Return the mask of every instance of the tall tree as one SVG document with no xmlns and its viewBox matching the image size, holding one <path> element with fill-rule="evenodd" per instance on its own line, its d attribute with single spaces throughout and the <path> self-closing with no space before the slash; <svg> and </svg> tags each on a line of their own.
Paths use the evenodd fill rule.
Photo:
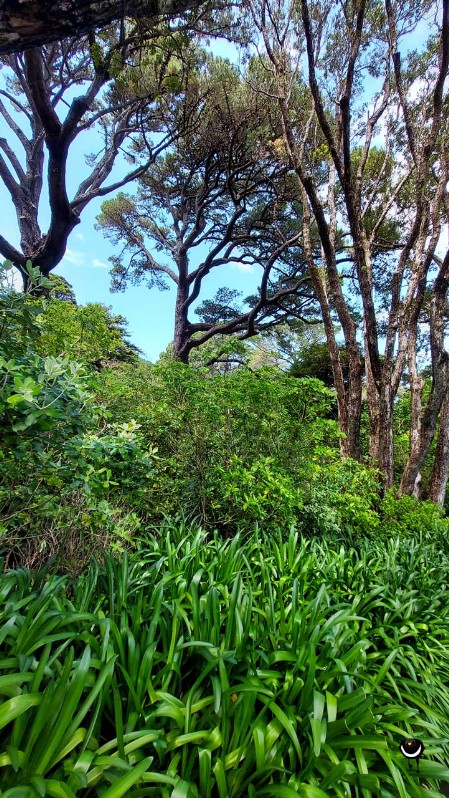
<svg viewBox="0 0 449 798">
<path fill-rule="evenodd" d="M 97 37 L 70 40 L 2 58 L 5 80 L 0 92 L 0 113 L 9 136 L 0 138 L 0 176 L 15 208 L 20 235 L 21 250 L 0 234 L 0 254 L 14 263 L 26 278 L 25 263 L 30 259 L 45 276 L 58 265 L 65 252 L 69 236 L 80 220 L 82 211 L 93 199 L 118 189 L 142 173 L 165 147 L 172 135 L 168 130 L 152 139 L 152 132 L 158 131 L 158 110 L 168 92 L 181 90 L 184 54 L 190 49 L 184 32 L 173 31 L 167 22 L 147 30 L 145 50 L 136 52 L 133 30 L 127 25 L 109 29 Z M 69 157 L 75 141 L 87 131 L 97 131 L 98 152 L 87 160 L 88 170 L 75 191 L 69 197 L 68 174 Z M 113 180 L 110 175 L 122 152 L 129 156 L 128 171 Z M 41 230 L 40 215 L 46 197 L 43 191 L 45 179 L 47 183 L 49 225 L 45 232 Z M 133 155 L 133 138 L 145 128 L 145 149 Z"/>
<path fill-rule="evenodd" d="M 449 386 L 449 358 L 444 346 L 449 254 L 436 257 L 443 227 L 447 224 L 448 134 L 449 1 L 443 0 L 437 15 L 431 0 L 409 0 L 400 4 L 387 0 L 344 0 L 336 5 L 318 0 L 247 0 L 263 61 L 282 121 L 284 146 L 302 193 L 305 249 L 315 290 L 318 296 L 332 362 L 341 430 L 345 433 L 344 453 L 360 457 L 360 415 L 363 379 L 366 383 L 370 425 L 370 461 L 382 470 L 387 488 L 393 481 L 392 408 L 403 373 L 408 370 L 413 400 L 410 455 L 399 490 L 411 494 L 440 419 L 441 451 L 447 450 L 443 400 Z M 432 364 L 432 382 L 429 400 L 422 408 L 422 383 L 417 370 L 417 345 L 419 330 L 427 320 Z M 349 377 L 343 380 L 343 366 L 332 323 L 332 313 L 336 313 L 344 335 Z M 307 121 L 298 120 L 292 97 L 302 85 L 304 104 L 309 110 Z M 317 262 L 309 246 L 308 231 L 314 225 L 321 243 L 321 257 Z M 423 17 L 428 21 L 430 39 L 419 49 L 418 27 Z M 429 297 L 430 312 L 424 316 L 424 298 Z M 431 496 L 442 495 L 433 485 Z M 350 306 L 351 293 L 359 307 Z"/>
<path fill-rule="evenodd" d="M 51 43 L 69 37 L 74 38 L 103 27 L 124 17 L 138 19 L 145 17 L 153 20 L 159 16 L 169 14 L 177 18 L 187 9 L 201 5 L 201 0 L 125 0 L 86 0 L 81 3 L 74 0 L 40 0 L 36 3 L 32 0 L 0 0 L 0 54 L 10 54 Z"/>
<path fill-rule="evenodd" d="M 171 149 L 140 178 L 137 196 L 121 195 L 104 203 L 99 224 L 121 251 L 112 257 L 114 287 L 122 290 L 129 281 L 164 287 L 168 278 L 176 287 L 173 355 L 187 363 L 190 351 L 208 341 L 212 336 L 233 333 L 248 337 L 290 315 L 310 315 L 315 301 L 309 278 L 305 275 L 296 205 L 297 192 L 283 165 L 273 161 L 268 144 L 263 141 L 267 112 L 267 104 L 248 92 L 245 82 L 240 80 L 236 70 L 227 63 L 219 61 L 207 64 L 204 73 L 190 78 L 188 95 L 174 109 L 175 118 L 189 119 L 187 134 L 179 137 Z M 221 288 L 214 300 L 205 301 L 198 311 L 202 320 L 194 323 L 190 317 L 195 302 L 202 295 L 205 281 L 213 270 L 236 262 L 249 270 L 261 269 L 260 289 L 246 310 L 235 305 L 236 292 Z"/>
</svg>

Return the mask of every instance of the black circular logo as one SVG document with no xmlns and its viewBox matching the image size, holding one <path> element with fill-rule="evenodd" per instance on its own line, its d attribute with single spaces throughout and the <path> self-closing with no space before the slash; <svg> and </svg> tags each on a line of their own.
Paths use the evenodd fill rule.
<svg viewBox="0 0 449 798">
<path fill-rule="evenodd" d="M 402 754 L 408 759 L 418 759 L 422 754 L 424 750 L 424 744 L 418 739 L 414 738 L 410 738 L 401 742 L 399 747 Z"/>
</svg>

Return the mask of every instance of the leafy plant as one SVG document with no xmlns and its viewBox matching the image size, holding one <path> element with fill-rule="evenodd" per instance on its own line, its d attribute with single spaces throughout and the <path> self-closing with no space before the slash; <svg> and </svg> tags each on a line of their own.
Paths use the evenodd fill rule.
<svg viewBox="0 0 449 798">
<path fill-rule="evenodd" d="M 148 446 L 138 431 L 138 426 L 130 422 L 121 425 L 105 424 L 101 410 L 93 404 L 93 380 L 84 367 L 65 356 L 42 356 L 36 352 L 41 312 L 47 301 L 37 294 L 53 282 L 38 278 L 30 266 L 29 275 L 33 296 L 18 293 L 5 283 L 0 296 L 0 314 L 7 330 L 0 343 L 0 499 L 2 547 L 10 563 L 35 565 L 56 558 L 62 568 L 77 572 L 96 551 L 98 557 L 105 547 L 129 545 L 141 522 L 139 514 L 149 492 L 155 449 Z"/>
<path fill-rule="evenodd" d="M 148 535 L 140 551 L 115 560 L 107 555 L 101 570 L 93 561 L 87 573 L 75 580 L 20 570 L 0 575 L 0 695 L 0 767 L 3 796 L 131 796 L 154 795 L 162 798 L 276 796 L 394 798 L 437 798 L 439 781 L 448 779 L 447 750 L 449 708 L 447 554 L 429 538 L 365 542 L 359 549 L 337 548 L 327 541 L 304 540 L 296 533 L 260 532 L 244 542 L 238 537 L 226 540 L 182 523 L 162 527 L 155 536 Z M 399 741 L 416 736 L 426 744 L 419 771 L 410 769 L 399 751 Z"/>
<path fill-rule="evenodd" d="M 295 522 L 303 506 L 301 493 L 291 476 L 282 471 L 272 458 L 260 456 L 246 467 L 241 458 L 232 456 L 225 467 L 215 466 L 210 498 L 211 507 L 221 528 L 247 530 L 253 528 L 255 522 L 262 524 L 266 528 L 282 526 L 286 528 Z"/>
</svg>

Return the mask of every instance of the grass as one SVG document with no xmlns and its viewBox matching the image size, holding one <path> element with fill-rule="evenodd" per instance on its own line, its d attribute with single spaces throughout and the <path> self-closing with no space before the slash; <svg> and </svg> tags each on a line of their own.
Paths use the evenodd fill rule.
<svg viewBox="0 0 449 798">
<path fill-rule="evenodd" d="M 166 525 L 157 537 L 151 537 L 138 553 L 107 559 L 101 569 L 94 563 L 80 579 L 17 571 L 0 574 L 0 781 L 2 798 L 159 796 L 163 798 L 262 798 L 266 796 L 315 798 L 388 796 L 437 798 L 440 780 L 449 780 L 446 763 L 449 750 L 449 599 L 446 583 L 448 556 L 438 542 L 391 539 L 388 543 L 370 542 L 358 548 L 334 548 L 331 542 L 303 541 L 296 535 L 225 539 L 181 526 Z M 418 736 L 426 747 L 418 772 L 415 762 L 410 768 L 398 750 L 401 739 Z"/>
</svg>

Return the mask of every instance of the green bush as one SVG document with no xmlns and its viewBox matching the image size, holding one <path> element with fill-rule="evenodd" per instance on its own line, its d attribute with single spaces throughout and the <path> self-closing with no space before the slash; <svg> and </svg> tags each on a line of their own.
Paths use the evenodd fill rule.
<svg viewBox="0 0 449 798">
<path fill-rule="evenodd" d="M 312 456 L 302 479 L 304 504 L 301 529 L 307 534 L 328 534 L 343 536 L 369 537 L 377 532 L 379 524 L 378 508 L 380 500 L 380 483 L 376 472 L 351 459 L 341 460 L 337 451 L 319 447 Z"/>
<path fill-rule="evenodd" d="M 435 503 L 428 501 L 421 501 L 412 496 L 406 496 L 396 497 L 394 490 L 389 490 L 383 500 L 380 509 L 382 520 L 382 529 L 386 535 L 395 535 L 400 534 L 406 536 L 431 531 L 435 534 L 447 535 L 449 531 L 449 518 L 445 517 L 444 513 Z"/>
<path fill-rule="evenodd" d="M 108 549 L 132 545 L 144 522 L 146 505 L 152 492 L 155 451 L 149 449 L 136 428 L 129 424 L 106 427 L 100 434 L 87 431 L 77 436 L 55 435 L 55 430 L 50 442 L 43 448 L 39 436 L 33 438 L 30 427 L 27 438 L 17 439 L 14 446 L 0 453 L 0 493 L 2 545 L 14 562 L 27 562 L 33 566 L 55 557 L 60 567 L 74 572 L 86 567 L 92 556 Z"/>
<path fill-rule="evenodd" d="M 93 400 L 93 381 L 83 367 L 64 356 L 41 356 L 35 351 L 39 312 L 46 301 L 15 292 L 4 284 L 0 296 L 0 319 L 4 320 L 5 334 L 0 341 L 0 533 L 2 550 L 8 552 L 8 562 L 36 565 L 54 557 L 62 567 L 76 571 L 85 566 L 94 553 L 98 554 L 105 548 L 132 544 L 133 537 L 140 527 L 151 486 L 155 449 L 148 446 L 135 424 L 107 424 Z M 48 281 L 36 281 L 34 271 L 29 269 L 36 288 L 43 288 Z"/>
<path fill-rule="evenodd" d="M 274 369 L 264 369 L 256 374 L 239 370 L 223 375 L 210 374 L 204 369 L 195 369 L 168 360 L 156 366 L 118 367 L 101 374 L 100 400 L 106 404 L 112 416 L 120 420 L 135 418 L 150 445 L 157 446 L 155 491 L 148 509 L 155 522 L 181 511 L 188 515 L 200 518 L 204 525 L 222 524 L 227 530 L 240 528 L 245 521 L 251 525 L 254 520 L 266 520 L 271 523 L 290 522 L 297 514 L 298 476 L 304 471 L 313 451 L 325 443 L 338 446 L 337 423 L 327 417 L 334 402 L 334 394 L 316 379 L 293 379 Z M 281 491 L 284 491 L 281 509 L 275 507 Z M 232 507 L 229 498 L 234 491 L 236 500 Z M 231 475 L 228 468 L 232 462 L 235 466 Z M 237 517 L 238 505 L 243 515 Z"/>
<path fill-rule="evenodd" d="M 239 457 L 233 455 L 225 467 L 217 466 L 213 469 L 210 492 L 208 496 L 211 512 L 211 521 L 223 531 L 251 530 L 257 522 L 265 530 L 281 526 L 287 529 L 295 523 L 302 508 L 301 494 L 292 477 L 282 471 L 272 458 L 261 456 L 247 467 Z"/>
</svg>

